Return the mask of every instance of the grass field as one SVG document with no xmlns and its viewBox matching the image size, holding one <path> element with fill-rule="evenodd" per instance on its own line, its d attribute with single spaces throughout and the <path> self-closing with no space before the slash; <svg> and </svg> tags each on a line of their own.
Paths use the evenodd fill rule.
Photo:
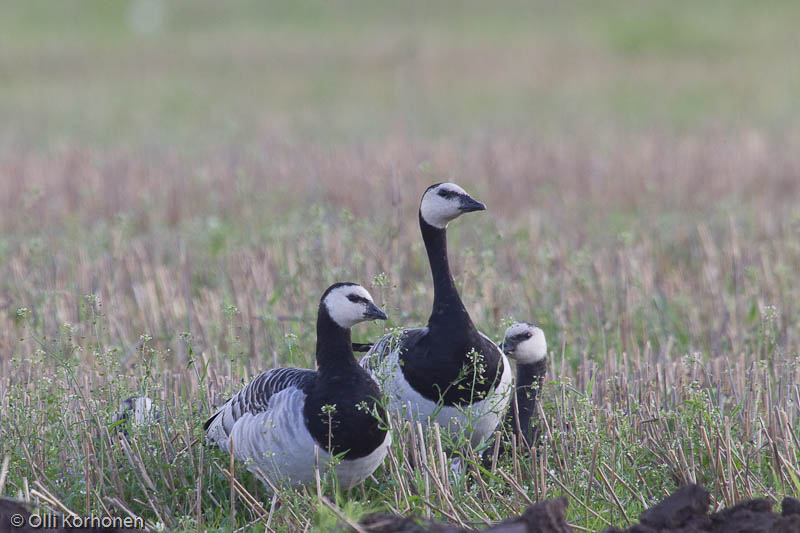
<svg viewBox="0 0 800 533">
<path fill-rule="evenodd" d="M 170 530 L 325 530 L 374 510 L 427 516 L 476 527 L 519 512 L 529 501 L 566 495 L 573 526 L 590 530 L 634 522 L 640 511 L 688 480 L 705 484 L 718 507 L 757 495 L 776 500 L 800 492 L 800 279 L 800 68 L 795 60 L 800 7 L 796 2 L 698 2 L 364 3 L 177 2 L 27 2 L 6 6 L 0 21 L 0 454 L 0 493 L 77 513 L 132 514 Z M 240 464 L 231 483 L 227 457 L 202 445 L 201 425 L 212 407 L 256 373 L 276 365 L 311 367 L 317 300 L 326 286 L 341 279 L 363 283 L 391 317 L 386 327 L 423 324 L 432 301 L 430 275 L 416 219 L 419 197 L 429 183 L 452 179 L 489 206 L 487 212 L 463 217 L 450 226 L 450 253 L 457 283 L 476 324 L 497 341 L 510 320 L 532 320 L 545 330 L 551 350 L 541 412 L 542 446 L 532 457 L 515 457 L 468 481 L 447 475 L 448 438 L 401 427 L 389 459 L 365 484 L 345 494 L 285 490 L 273 501 Z M 143 392 L 156 399 L 162 413 L 160 424 L 130 431 L 123 443 L 109 420 L 122 398 Z M 383 323 L 356 327 L 353 339 L 365 342 L 383 333 Z"/>
</svg>

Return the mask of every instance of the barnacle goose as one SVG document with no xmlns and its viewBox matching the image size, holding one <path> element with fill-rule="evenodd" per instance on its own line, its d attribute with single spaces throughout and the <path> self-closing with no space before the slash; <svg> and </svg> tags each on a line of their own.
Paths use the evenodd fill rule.
<svg viewBox="0 0 800 533">
<path fill-rule="evenodd" d="M 317 319 L 316 370 L 292 368 L 276 368 L 258 375 L 221 407 L 204 425 L 207 439 L 229 453 L 232 436 L 234 457 L 243 462 L 257 476 L 275 485 L 282 482 L 297 485 L 313 481 L 317 447 L 320 468 L 330 463 L 331 455 L 342 455 L 343 460 L 334 467 L 340 487 L 347 489 L 361 482 L 381 464 L 391 442 L 391 435 L 385 428 L 386 412 L 378 402 L 380 390 L 368 373 L 358 365 L 351 347 L 351 327 L 363 321 L 387 318 L 386 314 L 375 305 L 368 291 L 360 285 L 349 283 L 336 283 L 326 290 L 321 299 Z"/>
<path fill-rule="evenodd" d="M 518 443 L 526 442 L 528 446 L 534 446 L 539 429 L 531 425 L 531 420 L 535 413 L 538 393 L 541 389 L 546 372 L 547 345 L 544 332 L 532 323 L 520 322 L 507 328 L 503 340 L 499 346 L 509 358 L 516 360 L 517 368 L 515 391 L 505 418 L 503 430 L 506 436 L 514 434 Z M 507 443 L 501 439 L 500 448 L 500 456 L 507 451 Z M 486 449 L 485 460 L 490 459 L 493 451 L 491 446 Z"/>
<path fill-rule="evenodd" d="M 144 396 L 132 396 L 121 402 L 111 421 L 114 426 L 120 428 L 125 432 L 124 424 L 129 422 L 135 425 L 146 425 L 158 421 L 160 417 L 160 413 L 151 398 Z"/>
<path fill-rule="evenodd" d="M 448 264 L 446 229 L 448 223 L 464 213 L 485 210 L 485 205 L 473 199 L 458 184 L 441 183 L 430 186 L 422 196 L 419 212 L 419 222 L 431 269 L 434 288 L 433 308 L 426 327 L 407 329 L 398 337 L 390 333 L 377 341 L 360 363 L 373 374 L 388 398 L 390 411 L 397 410 L 413 420 L 435 421 L 452 432 L 465 432 L 474 447 L 490 436 L 501 420 L 510 398 L 512 377 L 509 364 L 505 356 L 491 340 L 476 329 L 459 295 Z"/>
</svg>

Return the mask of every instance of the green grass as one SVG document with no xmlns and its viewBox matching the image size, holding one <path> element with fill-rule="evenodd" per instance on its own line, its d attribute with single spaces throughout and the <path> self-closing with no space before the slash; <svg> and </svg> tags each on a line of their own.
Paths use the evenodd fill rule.
<svg viewBox="0 0 800 533">
<path fill-rule="evenodd" d="M 779 499 L 799 492 L 798 371 L 800 242 L 798 113 L 794 37 L 800 12 L 796 2 L 771 2 L 768 7 L 741 2 L 413 3 L 170 2 L 162 28 L 149 35 L 131 30 L 126 2 L 27 2 L 6 5 L 0 21 L 0 69 L 3 87 L 0 133 L 0 460 L 9 459 L 0 494 L 79 513 L 132 514 L 171 530 L 254 528 L 326 530 L 373 511 L 414 514 L 476 527 L 518 513 L 529 501 L 566 495 L 572 525 L 590 530 L 625 524 L 683 482 L 702 482 L 718 507 L 755 496 Z M 447 475 L 451 437 L 397 426 L 391 456 L 365 484 L 343 495 L 324 487 L 281 491 L 276 504 L 241 464 L 230 481 L 228 457 L 202 445 L 201 425 L 213 407 L 253 375 L 275 365 L 313 366 L 313 322 L 320 293 L 335 280 L 362 282 L 391 317 L 386 327 L 424 324 L 431 301 L 430 275 L 416 220 L 419 197 L 427 185 L 443 179 L 456 181 L 489 206 L 486 213 L 465 216 L 450 226 L 451 263 L 467 307 L 481 330 L 498 340 L 508 319 L 533 320 L 545 330 L 550 346 L 548 378 L 542 397 L 542 444 L 533 457 L 520 454 L 466 480 Z M 144 392 L 156 400 L 163 415 L 154 426 L 130 429 L 124 443 L 110 420 L 121 399 Z M 355 341 L 376 339 L 385 326 L 365 323 L 354 331 Z"/>
<path fill-rule="evenodd" d="M 264 157 L 223 148 L 194 161 L 177 161 L 157 150 L 148 158 L 100 151 L 32 156 L 22 162 L 25 172 L 48 168 L 39 181 L 10 191 L 0 289 L 3 308 L 0 341 L 3 350 L 0 455 L 10 457 L 4 493 L 81 511 L 130 512 L 171 529 L 230 528 L 229 463 L 222 453 L 202 447 L 201 425 L 213 406 L 256 373 L 275 364 L 313 366 L 313 316 L 320 291 L 338 279 L 366 283 L 391 318 L 387 326 L 423 324 L 430 304 L 429 272 L 416 222 L 417 194 L 445 170 L 472 178 L 461 183 L 490 206 L 486 213 L 465 216 L 451 225 L 450 246 L 457 282 L 480 329 L 498 339 L 507 317 L 538 322 L 550 340 L 550 367 L 542 403 L 543 445 L 533 460 L 518 455 L 468 482 L 448 478 L 447 460 L 435 450 L 457 447 L 446 436 L 418 435 L 409 443 L 410 428 L 399 428 L 391 457 L 363 486 L 321 502 L 315 489 L 282 492 L 276 509 L 260 484 L 239 465 L 235 519 L 238 528 L 273 510 L 269 528 L 293 530 L 313 523 L 324 530 L 341 511 L 353 519 L 370 510 L 411 513 L 478 526 L 518 512 L 529 500 L 568 495 L 572 524 L 590 529 L 625 523 L 678 485 L 693 480 L 707 485 L 717 506 L 760 494 L 776 501 L 795 492 L 800 454 L 797 444 L 797 230 L 796 182 L 757 171 L 773 160 L 790 169 L 796 162 L 784 154 L 752 147 L 746 137 L 716 141 L 659 138 L 665 157 L 646 139 L 619 139 L 619 152 L 541 144 L 533 152 L 520 140 L 479 141 L 458 145 L 458 161 L 449 142 L 425 148 L 395 142 L 374 144 L 369 152 L 344 146 L 334 151 L 278 147 Z M 130 451 L 119 440 L 110 418 L 122 398 L 143 392 L 156 399 L 164 415 L 157 426 L 129 432 Z M 595 162 L 602 151 L 608 164 L 591 179 L 573 171 Z M 375 339 L 384 329 L 372 323 L 355 329 L 355 340 Z M 653 183 L 650 172 L 668 173 L 681 168 L 668 183 Z M 326 180 L 287 181 L 301 171 Z M 34 187 L 59 194 L 32 194 Z"/>
</svg>

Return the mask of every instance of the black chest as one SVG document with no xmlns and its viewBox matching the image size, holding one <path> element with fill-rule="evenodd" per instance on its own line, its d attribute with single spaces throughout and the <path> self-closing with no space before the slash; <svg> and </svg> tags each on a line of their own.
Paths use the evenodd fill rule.
<svg viewBox="0 0 800 533">
<path fill-rule="evenodd" d="M 306 425 L 313 438 L 325 450 L 334 455 L 344 452 L 344 459 L 355 459 L 367 456 L 375 450 L 385 440 L 387 424 L 386 412 L 378 403 L 381 397 L 378 387 L 366 371 L 358 367 L 357 370 L 331 376 L 319 377 L 314 387 L 309 391 L 304 408 L 304 416 Z"/>
<path fill-rule="evenodd" d="M 450 406 L 463 406 L 485 399 L 499 382 L 503 372 L 503 361 L 496 346 L 476 331 L 438 331 L 432 330 L 415 345 L 401 351 L 400 358 L 403 373 L 405 378 L 416 391 L 428 400 Z"/>
</svg>

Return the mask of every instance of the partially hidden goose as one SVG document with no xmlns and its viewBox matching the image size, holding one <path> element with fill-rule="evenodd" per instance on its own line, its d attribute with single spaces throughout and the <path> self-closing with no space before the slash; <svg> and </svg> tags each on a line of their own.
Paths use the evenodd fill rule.
<svg viewBox="0 0 800 533">
<path fill-rule="evenodd" d="M 514 393 L 503 424 L 503 431 L 499 446 L 499 457 L 508 453 L 510 435 L 515 435 L 517 444 L 522 447 L 535 445 L 539 429 L 531 423 L 537 408 L 538 394 L 542 387 L 546 371 L 547 346 L 544 332 L 532 323 L 520 322 L 507 328 L 503 340 L 499 346 L 509 358 L 516 361 L 517 372 Z M 489 445 L 484 456 L 484 467 L 490 465 L 493 455 L 493 447 Z"/>
<path fill-rule="evenodd" d="M 161 420 L 161 411 L 154 401 L 147 396 L 132 396 L 120 402 L 118 409 L 114 412 L 109 429 L 122 435 L 129 436 L 129 429 L 136 428 L 143 428 L 154 424 L 158 424 Z"/>
<path fill-rule="evenodd" d="M 536 428 L 532 427 L 531 420 L 536 410 L 538 394 L 542 387 L 546 371 L 547 344 L 543 330 L 531 323 L 523 322 L 514 324 L 507 329 L 500 347 L 508 357 L 517 361 L 517 371 L 515 389 L 506 419 L 508 428 L 516 433 L 518 443 L 522 437 L 530 446 L 534 445 Z"/>
<path fill-rule="evenodd" d="M 432 311 L 425 327 L 404 330 L 400 336 L 388 334 L 381 338 L 361 360 L 361 365 L 370 370 L 388 398 L 391 412 L 397 410 L 412 420 L 435 421 L 452 432 L 464 432 L 474 447 L 490 436 L 501 420 L 511 395 L 512 376 L 508 361 L 498 346 L 476 329 L 462 301 L 449 268 L 446 237 L 447 224 L 464 213 L 485 210 L 485 205 L 475 200 L 461 187 L 451 182 L 431 185 L 422 196 L 419 212 L 419 222 L 431 269 L 434 289 Z"/>
<path fill-rule="evenodd" d="M 139 426 L 146 425 L 159 420 L 160 414 L 151 398 L 144 396 L 132 396 L 121 402 L 117 410 L 112 417 L 112 424 L 116 427 L 122 426 L 126 423 L 130 423 Z"/>
<path fill-rule="evenodd" d="M 369 373 L 359 366 L 351 347 L 351 327 L 363 321 L 387 318 L 386 314 L 375 305 L 368 291 L 360 285 L 349 283 L 336 283 L 326 290 L 320 301 L 317 320 L 316 370 L 292 368 L 276 368 L 258 375 L 222 406 L 204 425 L 207 439 L 229 453 L 232 437 L 234 457 L 269 485 L 275 486 L 281 483 L 296 485 L 309 483 L 315 479 L 314 470 L 317 456 L 321 468 L 330 463 L 332 455 L 341 456 L 341 461 L 334 467 L 340 487 L 346 489 L 360 483 L 382 463 L 391 442 L 391 435 L 386 426 L 386 412 L 378 402 L 381 396 L 380 389 Z"/>
</svg>

